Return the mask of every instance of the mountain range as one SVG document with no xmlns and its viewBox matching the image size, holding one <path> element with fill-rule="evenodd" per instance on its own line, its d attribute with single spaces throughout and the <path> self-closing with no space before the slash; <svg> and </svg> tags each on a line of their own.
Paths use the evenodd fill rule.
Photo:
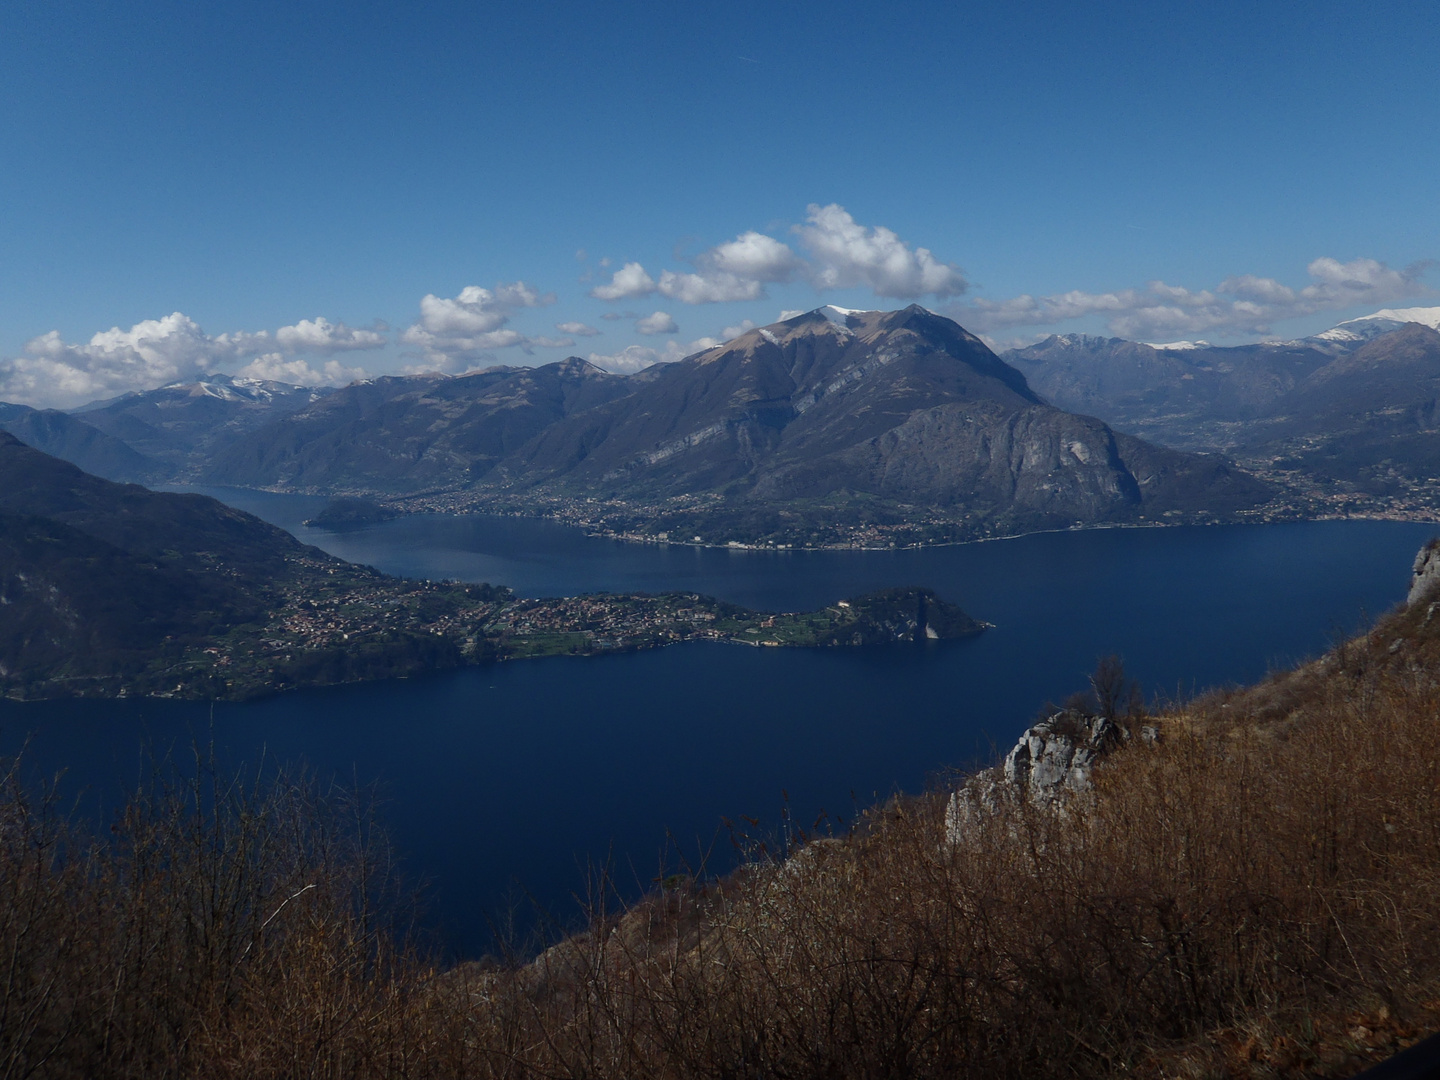
<svg viewBox="0 0 1440 1080">
<path fill-rule="evenodd" d="M 1284 502 L 1284 492 L 1328 486 L 1380 494 L 1412 488 L 1439 466 L 1434 384 L 1440 357 L 1440 309 L 1385 310 L 1303 340 L 1229 347 L 1064 335 L 998 355 L 953 321 L 915 305 L 893 313 L 824 307 L 741 335 L 691 357 L 623 377 L 576 357 L 537 367 L 496 367 L 452 377 L 439 374 L 384 377 L 331 391 L 214 376 L 102 402 L 69 413 L 0 404 L 0 427 L 36 447 L 115 480 L 224 485 L 372 497 L 421 508 L 551 513 L 626 534 L 702 536 L 707 541 L 813 542 L 951 539 L 1080 524 L 1223 518 Z"/>
<path fill-rule="evenodd" d="M 464 376 L 383 379 L 347 388 L 255 429 L 217 453 L 201 475 L 214 484 L 386 495 L 461 493 L 469 500 L 619 500 L 636 510 L 647 529 L 700 529 L 743 540 L 803 533 L 812 519 L 895 524 L 928 514 L 971 534 L 1149 518 L 1204 510 L 1219 515 L 1263 502 L 1269 489 L 1217 459 L 1164 450 L 1043 402 L 1019 371 L 954 322 L 916 306 L 895 313 L 823 308 L 750 332 L 699 354 L 628 377 L 609 374 L 578 358 L 536 368 L 496 368 Z"/>
<path fill-rule="evenodd" d="M 1041 394 L 1061 407 L 1086 411 L 1120 428 L 1173 447 L 1232 454 L 1248 471 L 1300 486 L 1339 489 L 1371 496 L 1424 496 L 1427 483 L 1440 471 L 1440 331 L 1440 308 L 1385 310 L 1299 341 L 1220 347 L 1195 342 L 1168 346 L 1077 335 L 1052 336 L 1032 346 L 1003 354 Z"/>
</svg>

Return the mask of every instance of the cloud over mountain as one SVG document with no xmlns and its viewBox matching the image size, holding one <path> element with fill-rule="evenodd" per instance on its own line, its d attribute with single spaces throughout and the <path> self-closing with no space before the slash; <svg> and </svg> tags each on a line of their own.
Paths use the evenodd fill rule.
<svg viewBox="0 0 1440 1080">
<path fill-rule="evenodd" d="M 283 351 L 291 353 L 311 352 L 323 355 L 341 351 L 365 350 L 383 347 L 388 342 L 384 334 L 374 330 L 353 329 L 342 324 L 333 324 L 322 316 L 312 320 L 302 320 L 292 326 L 283 327 L 275 332 L 275 342 Z"/>
<path fill-rule="evenodd" d="M 910 248 L 891 230 L 881 227 L 867 228 L 855 222 L 852 216 L 836 203 L 824 207 L 812 203 L 807 209 L 807 223 L 793 228 L 812 260 L 812 282 L 821 289 L 869 286 L 877 297 L 911 301 L 927 295 L 943 298 L 961 295 L 968 287 L 963 273 L 957 266 L 937 260 L 927 248 Z"/>
<path fill-rule="evenodd" d="M 365 379 L 368 373 L 362 368 L 344 366 L 338 360 L 332 359 L 317 367 L 302 358 L 287 358 L 279 353 L 269 353 L 256 358 L 236 372 L 237 377 L 265 381 L 271 381 L 306 387 L 331 386 L 343 386 Z"/>
<path fill-rule="evenodd" d="M 493 350 L 507 347 L 554 344 L 548 339 L 530 339 L 507 325 L 513 312 L 522 308 L 546 306 L 555 302 L 554 293 L 543 294 L 523 281 L 498 284 L 494 290 L 472 285 L 464 288 L 453 299 L 428 294 L 420 301 L 420 317 L 399 336 L 402 343 L 422 348 L 424 364 L 431 370 L 448 370 L 463 363 L 476 361 Z"/>
<path fill-rule="evenodd" d="M 963 272 L 956 265 L 939 261 L 927 248 L 912 248 L 888 228 L 862 226 L 842 206 L 810 204 L 805 223 L 790 228 L 805 256 L 777 238 L 751 230 L 693 257 L 694 271 L 662 271 L 657 281 L 637 262 L 627 262 L 613 274 L 610 282 L 590 289 L 590 296 L 607 301 L 639 298 L 657 293 L 687 304 L 764 300 L 767 285 L 806 280 L 818 290 L 868 286 L 877 297 L 914 300 L 927 295 L 943 298 L 961 295 L 968 287 Z"/>
<path fill-rule="evenodd" d="M 610 284 L 598 286 L 590 290 L 590 295 L 598 299 L 610 301 L 648 296 L 656 290 L 656 284 L 638 261 L 625 264 L 613 274 Z"/>
<path fill-rule="evenodd" d="M 283 380 L 312 385 L 338 385 L 364 375 L 363 371 L 332 362 L 318 369 L 290 357 L 306 353 L 325 354 L 382 347 L 388 339 L 378 330 L 357 330 L 321 317 L 270 331 L 228 333 L 211 337 L 187 315 L 177 311 L 160 319 L 142 320 L 126 330 L 116 327 L 94 334 L 87 343 L 66 342 L 56 330 L 28 341 L 21 356 L 0 360 L 0 399 L 41 406 L 72 407 L 96 399 L 205 375 L 226 365 L 255 357 L 246 377 L 278 378 L 258 372 L 288 370 L 298 377 Z"/>
<path fill-rule="evenodd" d="M 669 313 L 662 311 L 657 311 L 652 314 L 638 319 L 635 326 L 637 332 L 644 335 L 657 335 L 670 334 L 678 332 L 678 327 L 674 319 Z"/>
<path fill-rule="evenodd" d="M 1213 289 L 1192 290 L 1155 280 L 1143 287 L 1104 293 L 1076 291 L 1037 297 L 1026 294 L 1003 301 L 978 300 L 949 307 L 949 313 L 977 332 L 988 333 L 1024 326 L 1050 326 L 1098 314 L 1104 317 L 1109 331 L 1116 336 L 1141 340 L 1162 340 L 1204 332 L 1237 335 L 1266 335 L 1274 324 L 1288 319 L 1365 304 L 1379 306 L 1435 293 L 1419 279 L 1429 265 L 1422 262 L 1398 271 L 1370 258 L 1358 258 L 1346 263 L 1325 256 L 1314 260 L 1306 267 L 1312 283 L 1296 290 L 1274 279 L 1247 274 L 1226 278 Z"/>
</svg>

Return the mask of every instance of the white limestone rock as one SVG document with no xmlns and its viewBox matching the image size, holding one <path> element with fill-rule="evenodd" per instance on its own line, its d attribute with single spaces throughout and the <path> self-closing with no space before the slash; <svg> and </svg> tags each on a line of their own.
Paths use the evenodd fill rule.
<svg viewBox="0 0 1440 1080">
<path fill-rule="evenodd" d="M 1407 605 L 1415 603 L 1428 597 L 1440 583 L 1440 540 L 1433 540 L 1422 548 L 1417 555 L 1413 567 L 1410 588 L 1407 597 Z"/>
<path fill-rule="evenodd" d="M 1004 803 L 1026 802 L 1046 808 L 1057 803 L 1065 795 L 1089 791 L 1093 767 L 1098 759 L 1124 735 L 1112 720 L 1067 708 L 1026 730 L 998 768 L 983 770 L 951 794 L 946 811 L 946 837 L 951 844 L 957 843 L 980 819 L 993 815 Z M 1157 729 L 1146 727 L 1140 735 L 1149 743 L 1159 738 Z"/>
</svg>

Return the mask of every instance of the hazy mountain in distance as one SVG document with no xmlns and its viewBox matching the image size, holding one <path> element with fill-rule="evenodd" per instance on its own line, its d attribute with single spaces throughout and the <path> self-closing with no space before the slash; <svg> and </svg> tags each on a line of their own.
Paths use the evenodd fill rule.
<svg viewBox="0 0 1440 1080">
<path fill-rule="evenodd" d="M 1076 335 L 1053 336 L 1032 346 L 1005 353 L 1045 398 L 1065 407 L 1086 410 L 1124 430 L 1176 448 L 1217 450 L 1233 455 L 1246 469 L 1331 503 L 1327 511 L 1428 513 L 1440 511 L 1440 420 L 1437 416 L 1440 380 L 1440 308 L 1385 309 L 1302 340 L 1223 348 L 1196 343 L 1166 346 Z"/>
<path fill-rule="evenodd" d="M 1322 333 L 1299 340 L 1222 347 L 1200 342 L 1153 344 L 1075 334 L 1053 335 L 1029 347 L 1005 351 L 1004 358 L 1025 373 L 1031 385 L 1045 400 L 1068 410 L 1088 412 L 1127 432 L 1176 448 L 1198 450 L 1227 450 L 1267 439 L 1271 419 L 1296 412 L 1300 402 L 1285 400 L 1313 376 L 1324 379 L 1319 373 L 1370 343 L 1413 322 L 1434 329 L 1440 328 L 1440 308 L 1388 309 L 1342 323 Z"/>
<path fill-rule="evenodd" d="M 435 375 L 382 378 L 344 388 L 296 413 L 279 418 L 237 440 L 216 454 L 203 473 L 208 482 L 241 486 L 282 486 L 295 489 L 395 494 L 471 484 L 556 422 L 631 392 L 645 382 L 612 375 L 577 357 L 538 367 L 496 367 L 458 377 Z"/>
<path fill-rule="evenodd" d="M 38 410 L 27 406 L 0 402 L 0 428 L 33 448 L 76 465 L 87 472 L 112 480 L 127 482 L 153 481 L 163 478 L 167 471 L 165 467 L 141 454 L 123 442 L 68 414 L 57 410 Z"/>
<path fill-rule="evenodd" d="M 1280 466 L 1313 477 L 1343 482 L 1373 494 L 1389 494 L 1416 487 L 1434 488 L 1440 473 L 1440 331 L 1413 322 L 1374 337 L 1311 374 L 1275 404 L 1265 423 L 1250 430 L 1244 444 L 1236 451 L 1249 457 L 1278 459 Z"/>
<path fill-rule="evenodd" d="M 1062 408 L 1097 416 L 1120 429 L 1170 447 L 1191 450 L 1224 449 L 1244 440 L 1237 434 L 1245 423 L 1267 415 L 1276 401 L 1333 358 L 1335 350 L 1313 342 L 1218 347 L 1200 343 L 1166 346 L 1086 335 L 1053 335 L 1034 345 L 1004 352 L 1004 358 L 1024 373 L 1030 384 L 1044 399 Z"/>
<path fill-rule="evenodd" d="M 279 416 L 305 408 L 334 391 L 331 387 L 307 388 L 277 382 L 239 379 L 214 373 L 194 382 L 173 384 L 153 390 L 132 393 L 72 410 L 71 415 L 123 442 L 142 455 L 165 466 L 178 478 L 191 479 L 195 470 L 235 439 Z"/>
</svg>

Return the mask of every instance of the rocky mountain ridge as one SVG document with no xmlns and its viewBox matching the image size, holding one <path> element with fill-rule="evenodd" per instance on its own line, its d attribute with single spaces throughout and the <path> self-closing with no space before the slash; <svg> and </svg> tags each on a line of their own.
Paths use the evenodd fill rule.
<svg viewBox="0 0 1440 1080">
<path fill-rule="evenodd" d="M 412 508 L 554 514 L 572 520 L 583 507 L 607 507 L 590 525 L 621 535 L 681 535 L 747 543 L 827 543 L 837 534 L 868 545 L 958 539 L 1081 525 L 1224 519 L 1262 505 L 1274 491 L 1220 459 L 1163 448 L 1042 400 L 1022 373 L 953 321 L 915 305 L 893 312 L 822 308 L 752 331 L 701 353 L 630 376 L 611 375 L 578 358 L 535 367 L 497 367 L 457 376 L 390 376 L 326 392 L 213 378 L 101 403 L 69 419 L 113 441 L 107 475 L 407 500 Z M 151 466 L 120 462 L 122 443 Z"/>
<path fill-rule="evenodd" d="M 495 368 L 458 378 L 380 380 L 345 390 L 249 433 L 218 455 L 204 477 L 214 483 L 388 496 L 446 493 L 434 508 L 512 508 L 616 499 L 635 527 L 652 534 L 692 531 L 724 539 L 803 538 L 814 521 L 894 523 L 933 517 L 955 536 L 1204 513 L 1218 517 L 1263 501 L 1268 489 L 1217 460 L 1166 451 L 1041 402 L 1021 373 L 952 321 L 914 305 L 898 312 L 813 311 L 746 333 L 725 344 L 630 377 L 609 375 L 576 358 L 536 368 Z"/>
</svg>

